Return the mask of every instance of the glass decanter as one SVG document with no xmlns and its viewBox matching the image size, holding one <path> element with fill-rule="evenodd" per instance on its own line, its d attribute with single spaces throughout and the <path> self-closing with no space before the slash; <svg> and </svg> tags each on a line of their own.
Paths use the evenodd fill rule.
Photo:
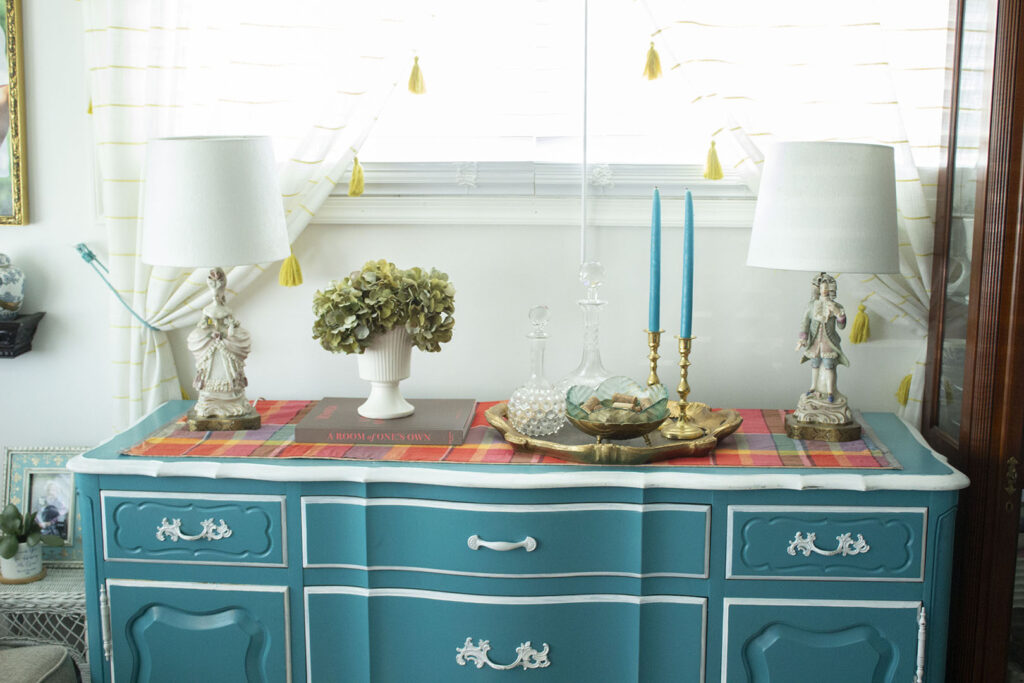
<svg viewBox="0 0 1024 683">
<path fill-rule="evenodd" d="M 528 436 L 543 436 L 556 433 L 565 421 L 565 393 L 556 389 L 544 376 L 544 353 L 548 336 L 545 329 L 549 319 L 548 307 L 541 305 L 530 308 L 529 317 L 533 329 L 527 336 L 530 346 L 530 366 L 531 374 L 529 380 L 513 392 L 508 402 L 508 415 L 510 423 L 517 431 Z"/>
<path fill-rule="evenodd" d="M 601 262 L 589 261 L 581 264 L 579 273 L 580 281 L 586 288 L 586 297 L 577 301 L 583 313 L 584 323 L 583 348 L 581 362 L 576 369 L 558 382 L 557 387 L 563 398 L 572 386 L 582 385 L 595 388 L 611 376 L 602 363 L 599 345 L 601 310 L 607 303 L 599 298 L 598 289 L 603 283 L 605 270 Z"/>
</svg>

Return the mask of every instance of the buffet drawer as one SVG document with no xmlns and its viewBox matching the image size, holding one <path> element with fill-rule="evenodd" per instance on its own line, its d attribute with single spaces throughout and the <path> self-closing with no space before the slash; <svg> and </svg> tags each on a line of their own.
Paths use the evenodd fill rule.
<svg viewBox="0 0 1024 683">
<path fill-rule="evenodd" d="M 928 510 L 924 508 L 901 507 L 731 506 L 728 510 L 728 541 L 726 575 L 730 579 L 764 579 L 903 581 L 923 581 Z"/>
<path fill-rule="evenodd" d="M 401 589 L 368 589 L 340 586 L 306 587 L 305 592 L 308 680 L 337 680 L 338 672 L 345 672 L 346 680 L 367 682 L 406 681 L 440 682 L 525 679 L 541 682 L 587 681 L 593 683 L 669 683 L 697 683 L 703 680 L 706 645 L 706 598 L 661 595 L 641 597 L 608 594 L 530 597 L 497 597 Z"/>
<path fill-rule="evenodd" d="M 399 498 L 371 498 L 312 496 L 302 498 L 303 555 L 305 568 L 332 567 L 375 570 L 387 569 L 505 577 L 590 576 L 638 576 L 663 575 L 704 578 L 708 575 L 708 536 L 710 524 L 709 505 L 596 503 L 540 504 L 483 504 Z M 643 553 L 643 548 L 659 547 L 659 553 Z"/>
<path fill-rule="evenodd" d="M 102 491 L 101 496 L 103 527 L 104 559 L 109 561 L 244 565 L 285 567 L 287 563 L 284 496 L 266 496 L 235 494 L 202 494 L 128 491 Z"/>
</svg>

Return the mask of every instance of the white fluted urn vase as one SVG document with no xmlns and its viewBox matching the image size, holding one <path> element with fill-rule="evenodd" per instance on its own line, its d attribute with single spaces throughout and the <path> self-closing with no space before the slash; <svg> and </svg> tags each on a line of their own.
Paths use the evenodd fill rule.
<svg viewBox="0 0 1024 683">
<path fill-rule="evenodd" d="M 393 419 L 411 415 L 414 411 L 414 406 L 404 399 L 399 388 L 400 382 L 410 376 L 412 340 L 403 324 L 375 338 L 357 358 L 360 379 L 370 382 L 370 393 L 366 401 L 358 407 L 357 412 L 364 417 L 375 419 Z"/>
</svg>

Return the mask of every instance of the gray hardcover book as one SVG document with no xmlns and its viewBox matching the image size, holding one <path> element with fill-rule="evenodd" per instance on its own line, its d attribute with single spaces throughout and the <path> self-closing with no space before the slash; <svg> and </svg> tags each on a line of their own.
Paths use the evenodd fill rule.
<svg viewBox="0 0 1024 683">
<path fill-rule="evenodd" d="M 385 420 L 367 418 L 358 414 L 357 407 L 366 400 L 361 398 L 331 398 L 323 398 L 295 427 L 295 441 L 301 443 L 351 443 L 381 445 L 458 445 L 463 443 L 474 415 L 476 403 L 475 399 L 408 399 L 416 411 L 408 417 Z"/>
</svg>

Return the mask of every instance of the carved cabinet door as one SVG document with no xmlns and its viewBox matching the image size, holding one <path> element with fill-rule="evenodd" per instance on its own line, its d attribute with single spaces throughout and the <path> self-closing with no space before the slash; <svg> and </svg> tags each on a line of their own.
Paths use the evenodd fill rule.
<svg viewBox="0 0 1024 683">
<path fill-rule="evenodd" d="M 276 683 L 290 680 L 288 656 L 287 588 L 282 586 L 235 585 L 110 579 L 106 585 L 110 614 L 110 637 L 114 666 L 112 681 L 215 681 L 219 683 Z"/>
<path fill-rule="evenodd" d="M 728 598 L 725 602 L 725 637 L 722 680 L 731 683 L 791 683 L 803 681 L 827 681 L 831 683 L 879 683 L 919 681 L 919 668 L 923 668 L 924 629 L 920 603 L 911 601 L 841 601 L 745 598 Z"/>
</svg>

